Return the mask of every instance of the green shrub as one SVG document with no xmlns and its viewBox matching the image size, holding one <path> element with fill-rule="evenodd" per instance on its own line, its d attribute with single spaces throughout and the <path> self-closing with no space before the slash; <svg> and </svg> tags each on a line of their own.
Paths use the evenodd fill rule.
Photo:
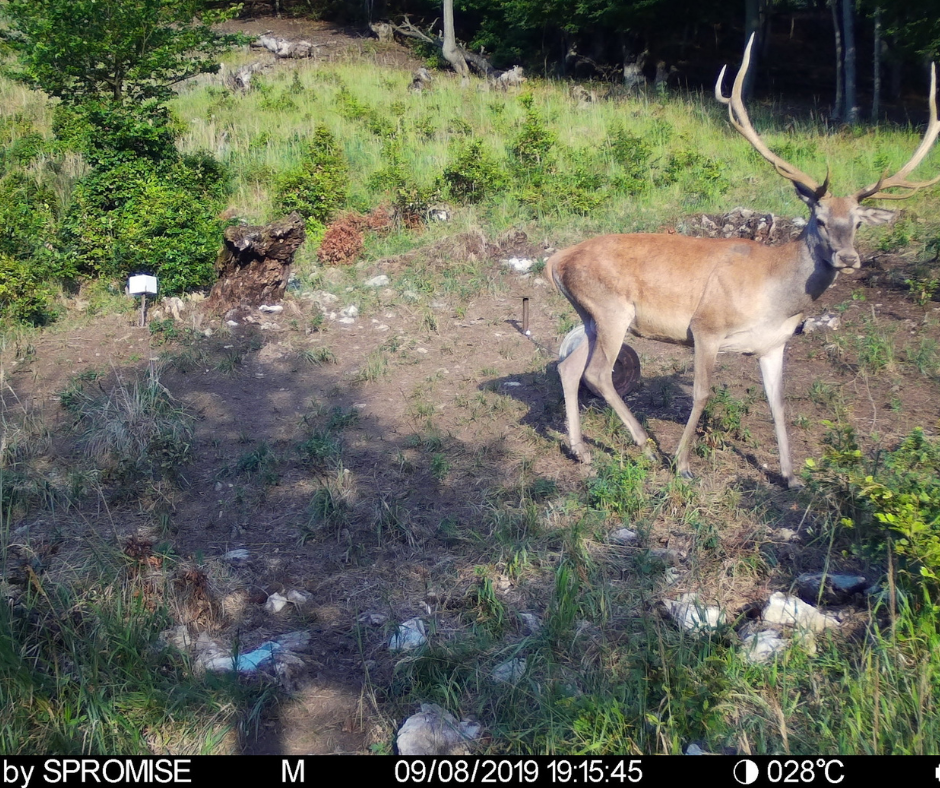
<svg viewBox="0 0 940 788">
<path fill-rule="evenodd" d="M 519 99 L 525 111 L 525 118 L 514 141 L 510 148 L 510 153 L 519 168 L 524 172 L 536 168 L 543 168 L 551 162 L 552 151 L 556 141 L 556 136 L 547 126 L 534 105 L 534 97 L 530 94 L 523 94 Z"/>
<path fill-rule="evenodd" d="M 174 140 L 182 130 L 180 122 L 174 118 L 168 108 L 150 102 L 137 106 L 118 105 L 102 101 L 92 101 L 79 105 L 60 104 L 56 107 L 53 119 L 53 131 L 61 146 L 81 152 L 88 163 L 94 167 L 111 169 L 124 162 L 142 159 L 157 163 L 171 162 L 179 159 Z"/>
<path fill-rule="evenodd" d="M 406 222 L 415 222 L 425 219 L 432 203 L 439 199 L 442 186 L 441 178 L 437 178 L 429 184 L 419 183 L 404 160 L 401 141 L 397 138 L 386 140 L 383 147 L 384 166 L 372 174 L 369 180 L 370 188 L 385 191 Z"/>
<path fill-rule="evenodd" d="M 471 139 L 457 145 L 453 151 L 451 163 L 444 169 L 443 177 L 454 200 L 472 203 L 480 202 L 489 194 L 505 186 L 506 177 L 499 164 L 480 140 Z"/>
<path fill-rule="evenodd" d="M 822 461 L 807 461 L 809 481 L 817 490 L 828 493 L 833 500 L 845 526 L 858 528 L 862 537 L 873 539 L 874 547 L 883 548 L 890 536 L 894 551 L 900 560 L 900 580 L 914 590 L 921 584 L 923 593 L 936 603 L 940 598 L 940 440 L 927 438 L 920 428 L 915 429 L 896 449 L 871 459 L 864 457 L 850 426 L 831 430 Z"/>
<path fill-rule="evenodd" d="M 161 293 L 167 295 L 210 284 L 214 277 L 214 264 L 220 242 L 221 223 L 216 217 L 221 184 L 219 168 L 206 166 L 206 157 L 189 157 L 167 167 L 155 167 L 144 159 L 126 159 L 111 167 L 100 167 L 76 184 L 71 206 L 63 222 L 61 241 L 63 252 L 78 272 L 87 275 L 122 279 L 133 273 L 149 273 L 159 277 Z"/>
<path fill-rule="evenodd" d="M 680 182 L 696 197 L 710 197 L 722 194 L 730 188 L 730 183 L 721 164 L 710 157 L 691 149 L 683 149 L 670 155 L 661 174 L 661 182 L 667 185 Z"/>
<path fill-rule="evenodd" d="M 325 225 L 337 210 L 345 205 L 349 183 L 348 166 L 341 148 L 332 134 L 325 126 L 320 125 L 315 129 L 312 139 L 307 143 L 301 160 L 293 167 L 283 172 L 276 178 L 274 186 L 274 205 L 285 213 L 296 211 L 307 220 Z"/>
<path fill-rule="evenodd" d="M 47 264 L 51 264 L 50 249 L 54 243 L 57 230 L 58 206 L 54 192 L 26 173 L 16 170 L 0 179 L 0 253 L 23 259 L 39 257 Z"/>
<path fill-rule="evenodd" d="M 0 318 L 37 325 L 41 325 L 49 322 L 55 317 L 55 311 L 52 305 L 53 292 L 47 283 L 43 281 L 39 271 L 32 266 L 28 260 L 21 260 L 0 252 Z"/>
</svg>

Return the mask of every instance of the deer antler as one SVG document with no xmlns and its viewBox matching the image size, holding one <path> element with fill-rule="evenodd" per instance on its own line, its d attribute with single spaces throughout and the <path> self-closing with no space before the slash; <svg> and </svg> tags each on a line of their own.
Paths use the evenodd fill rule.
<svg viewBox="0 0 940 788">
<path fill-rule="evenodd" d="M 761 156 L 773 164 L 778 174 L 789 180 L 802 185 L 814 193 L 818 200 L 829 193 L 829 175 L 827 170 L 826 180 L 820 186 L 815 180 L 772 152 L 761 139 L 753 127 L 742 100 L 742 90 L 746 72 L 749 66 L 751 48 L 754 41 L 754 34 L 752 34 L 746 47 L 742 63 L 734 81 L 730 99 L 723 96 L 722 83 L 727 66 L 722 68 L 715 86 L 715 97 L 721 103 L 729 106 L 729 118 L 732 126 L 748 140 Z"/>
<path fill-rule="evenodd" d="M 886 171 L 876 183 L 859 190 L 855 196 L 856 200 L 860 202 L 865 199 L 876 199 L 891 200 L 906 199 L 922 188 L 933 185 L 940 182 L 940 176 L 927 181 L 915 182 L 906 180 L 906 176 L 918 166 L 934 143 L 940 131 L 940 119 L 937 112 L 936 95 L 936 66 L 931 63 L 931 80 L 929 101 L 930 119 L 923 140 L 910 159 L 895 175 L 888 177 Z M 882 190 L 889 188 L 901 188 L 909 190 L 905 193 L 886 193 Z"/>
</svg>

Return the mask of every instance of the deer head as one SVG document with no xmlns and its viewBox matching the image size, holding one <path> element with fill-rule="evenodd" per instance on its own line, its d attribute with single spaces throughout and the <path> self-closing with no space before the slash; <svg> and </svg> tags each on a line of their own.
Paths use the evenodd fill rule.
<svg viewBox="0 0 940 788">
<path fill-rule="evenodd" d="M 940 176 L 924 182 L 908 181 L 907 177 L 925 157 L 940 132 L 940 120 L 937 115 L 935 65 L 931 65 L 930 120 L 922 142 L 908 162 L 892 176 L 885 174 L 876 182 L 847 197 L 835 197 L 829 190 L 830 175 L 828 171 L 823 183 L 819 184 L 812 178 L 771 151 L 753 128 L 742 99 L 742 89 L 754 39 L 753 33 L 745 50 L 742 64 L 734 81 L 730 99 L 724 96 L 721 87 L 726 68 L 722 68 L 715 87 L 716 100 L 729 107 L 729 116 L 732 126 L 748 140 L 758 153 L 773 164 L 778 174 L 793 182 L 799 197 L 811 210 L 806 232 L 807 242 L 819 259 L 837 269 L 860 267 L 860 258 L 855 248 L 855 234 L 862 224 L 880 225 L 891 221 L 895 215 L 893 211 L 861 205 L 863 201 L 869 199 L 897 200 L 906 198 L 923 188 L 940 182 Z M 907 190 L 900 193 L 885 191 L 894 188 Z"/>
</svg>

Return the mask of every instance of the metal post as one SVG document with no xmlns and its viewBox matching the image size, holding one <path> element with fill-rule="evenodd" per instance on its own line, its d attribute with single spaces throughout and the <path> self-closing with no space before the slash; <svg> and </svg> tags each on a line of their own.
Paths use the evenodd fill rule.
<svg viewBox="0 0 940 788">
<path fill-rule="evenodd" d="M 523 311 L 522 316 L 522 331 L 526 336 L 530 335 L 529 326 L 529 297 L 522 297 L 522 304 Z"/>
</svg>

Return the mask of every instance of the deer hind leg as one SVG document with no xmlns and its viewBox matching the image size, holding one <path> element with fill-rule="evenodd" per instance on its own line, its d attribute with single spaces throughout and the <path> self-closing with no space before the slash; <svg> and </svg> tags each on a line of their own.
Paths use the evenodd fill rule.
<svg viewBox="0 0 940 788">
<path fill-rule="evenodd" d="M 676 468 L 678 474 L 687 479 L 693 478 L 689 465 L 689 456 L 698 423 L 710 395 L 711 379 L 719 347 L 719 342 L 694 337 L 694 369 L 693 404 L 689 419 L 681 437 L 676 454 Z"/>
<path fill-rule="evenodd" d="M 613 385 L 612 374 L 614 364 L 618 358 L 625 335 L 635 315 L 635 309 L 631 307 L 626 310 L 621 307 L 619 312 L 612 311 L 603 324 L 596 324 L 596 336 L 591 343 L 590 351 L 583 377 L 617 414 L 629 431 L 633 439 L 639 446 L 647 448 L 649 436 L 626 405 Z"/>
<path fill-rule="evenodd" d="M 592 326 L 590 322 L 586 321 L 586 339 L 558 365 L 558 372 L 561 379 L 564 394 L 569 437 L 569 444 L 572 452 L 579 461 L 586 464 L 590 464 L 592 456 L 583 442 L 581 429 L 578 396 L 579 385 L 586 366 L 591 345 L 593 341 Z"/>
<path fill-rule="evenodd" d="M 785 345 L 781 345 L 758 358 L 763 379 L 765 391 L 770 407 L 777 439 L 780 458 L 781 473 L 788 487 L 793 488 L 801 485 L 794 475 L 791 458 L 785 416 L 783 386 L 783 360 Z"/>
</svg>

